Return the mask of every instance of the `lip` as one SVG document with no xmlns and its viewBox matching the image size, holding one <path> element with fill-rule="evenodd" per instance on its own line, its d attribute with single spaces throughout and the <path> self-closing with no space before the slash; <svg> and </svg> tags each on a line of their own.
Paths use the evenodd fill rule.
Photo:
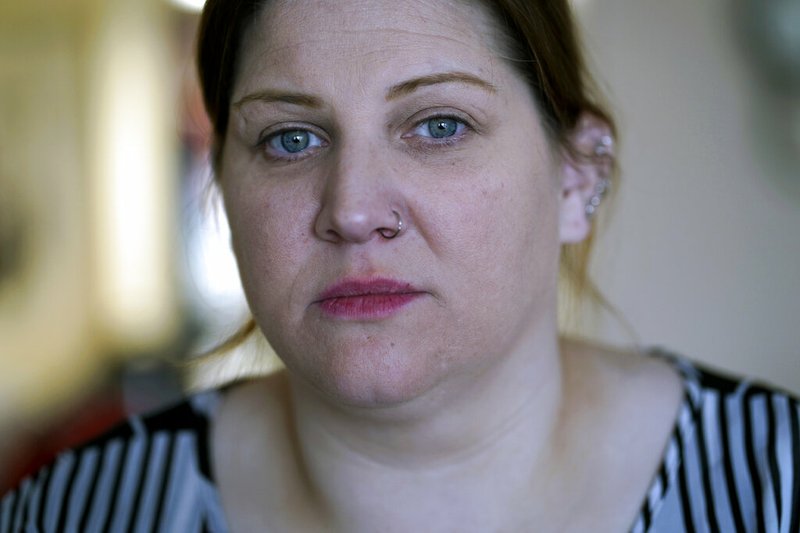
<svg viewBox="0 0 800 533">
<path fill-rule="evenodd" d="M 333 318 L 349 320 L 372 320 L 386 318 L 396 314 L 403 308 L 426 293 L 409 283 L 387 278 L 369 278 L 367 279 L 347 279 L 337 282 L 325 289 L 314 303 L 318 305 L 323 314 Z"/>
</svg>

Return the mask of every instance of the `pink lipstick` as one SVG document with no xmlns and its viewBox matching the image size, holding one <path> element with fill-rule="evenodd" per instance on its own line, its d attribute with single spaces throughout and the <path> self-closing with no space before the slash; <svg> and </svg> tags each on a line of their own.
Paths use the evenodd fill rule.
<svg viewBox="0 0 800 533">
<path fill-rule="evenodd" d="M 386 318 L 394 314 L 407 305 L 424 294 L 410 284 L 386 278 L 370 278 L 368 279 L 347 279 L 336 283 L 323 291 L 316 302 L 324 314 L 334 318 L 354 320 L 366 320 Z"/>
</svg>

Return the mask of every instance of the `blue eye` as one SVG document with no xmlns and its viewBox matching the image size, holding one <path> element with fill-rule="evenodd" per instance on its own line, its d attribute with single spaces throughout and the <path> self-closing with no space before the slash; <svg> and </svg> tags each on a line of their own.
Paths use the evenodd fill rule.
<svg viewBox="0 0 800 533">
<path fill-rule="evenodd" d="M 414 135 L 430 139 L 441 140 L 446 139 L 463 134 L 467 127 L 464 122 L 455 118 L 442 116 L 427 119 L 418 124 L 414 130 Z"/>
<path fill-rule="evenodd" d="M 286 156 L 301 155 L 310 149 L 322 146 L 323 142 L 321 138 L 307 130 L 301 129 L 295 129 L 278 132 L 270 136 L 267 140 L 267 144 L 269 148 L 277 157 Z"/>
<path fill-rule="evenodd" d="M 434 138 L 444 138 L 453 136 L 457 133 L 459 122 L 450 118 L 433 118 L 426 122 L 429 133 Z"/>
<path fill-rule="evenodd" d="M 290 153 L 296 153 L 308 148 L 310 140 L 308 132 L 299 130 L 295 131 L 283 132 L 280 137 L 280 146 L 286 151 Z"/>
</svg>

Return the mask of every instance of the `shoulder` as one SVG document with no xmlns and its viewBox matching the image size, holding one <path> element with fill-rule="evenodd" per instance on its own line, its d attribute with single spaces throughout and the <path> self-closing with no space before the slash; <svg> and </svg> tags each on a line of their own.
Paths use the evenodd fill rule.
<svg viewBox="0 0 800 533">
<path fill-rule="evenodd" d="M 794 395 L 750 379 L 731 376 L 678 357 L 655 353 L 670 360 L 683 375 L 688 404 L 693 412 L 696 430 L 704 432 L 705 439 L 715 444 L 742 447 L 744 455 L 753 459 L 758 455 L 788 452 L 784 447 L 788 443 L 798 447 L 798 422 L 800 418 L 800 404 Z"/>
<path fill-rule="evenodd" d="M 614 348 L 572 339 L 562 339 L 562 352 L 567 386 L 584 394 L 590 393 L 592 402 L 599 401 L 612 404 L 615 412 L 621 413 L 625 418 L 632 417 L 638 412 L 647 411 L 649 417 L 655 416 L 667 420 L 668 426 L 672 425 L 677 407 L 682 398 L 684 387 L 681 374 L 670 361 L 655 357 L 650 357 L 637 352 L 619 350 Z M 587 399 L 580 403 L 585 404 Z"/>
<path fill-rule="evenodd" d="M 796 504 L 800 499 L 800 406 L 797 399 L 789 393 L 746 379 L 729 376 L 669 354 L 656 351 L 655 355 L 671 362 L 683 375 L 685 399 L 671 444 L 674 460 L 671 464 L 675 482 L 671 484 L 673 498 L 667 498 L 661 518 L 691 523 L 701 529 L 724 530 L 800 530 L 800 512 Z"/>
<path fill-rule="evenodd" d="M 208 457 L 208 424 L 219 394 L 211 392 L 197 395 L 168 409 L 149 415 L 132 417 L 105 434 L 77 448 L 65 451 L 52 463 L 21 483 L 19 487 L 0 500 L 0 533 L 25 529 L 30 526 L 35 530 L 103 531 L 133 528 L 149 530 L 159 524 L 176 526 L 170 530 L 199 531 L 204 519 L 213 523 L 216 497 Z M 221 529 L 210 526 L 212 531 Z"/>
</svg>

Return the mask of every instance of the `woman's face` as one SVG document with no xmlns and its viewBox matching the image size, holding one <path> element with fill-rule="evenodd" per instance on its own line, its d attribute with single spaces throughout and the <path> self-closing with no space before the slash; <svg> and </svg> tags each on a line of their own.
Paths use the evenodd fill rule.
<svg viewBox="0 0 800 533">
<path fill-rule="evenodd" d="M 451 380 L 479 372 L 511 355 L 535 330 L 553 330 L 559 244 L 559 170 L 531 94 L 522 79 L 496 53 L 488 16 L 479 8 L 456 1 L 353 0 L 345 2 L 275 0 L 269 4 L 244 37 L 219 176 L 245 291 L 256 321 L 292 373 L 341 403 L 364 406 L 391 405 L 413 399 Z M 395 230 L 399 216 L 404 230 L 393 240 L 381 236 L 381 228 Z"/>
</svg>

